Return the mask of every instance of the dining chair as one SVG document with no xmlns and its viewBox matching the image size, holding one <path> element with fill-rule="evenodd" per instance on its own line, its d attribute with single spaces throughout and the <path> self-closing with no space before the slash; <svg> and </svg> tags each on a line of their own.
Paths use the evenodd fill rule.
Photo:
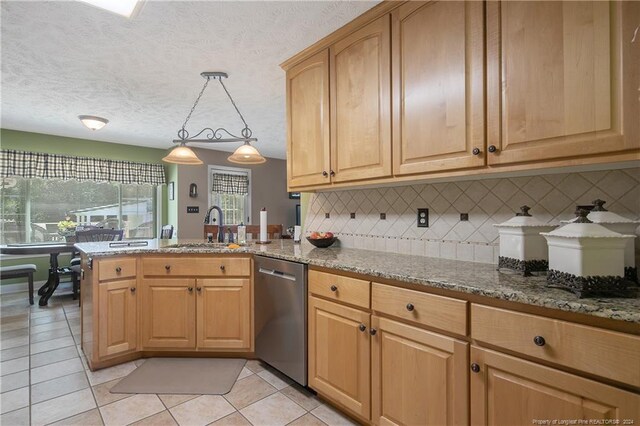
<svg viewBox="0 0 640 426">
<path fill-rule="evenodd" d="M 117 241 L 122 241 L 124 234 L 124 230 L 120 229 L 89 229 L 85 230 L 78 230 L 75 235 L 77 243 L 90 242 Z M 78 298 L 80 282 L 81 264 L 81 257 L 75 257 L 70 261 L 70 266 L 73 288 L 73 296 L 74 300 Z"/>
<path fill-rule="evenodd" d="M 173 231 L 174 229 L 173 225 L 166 225 L 162 227 L 162 228 L 160 236 L 160 239 L 171 239 L 173 235 Z"/>
</svg>

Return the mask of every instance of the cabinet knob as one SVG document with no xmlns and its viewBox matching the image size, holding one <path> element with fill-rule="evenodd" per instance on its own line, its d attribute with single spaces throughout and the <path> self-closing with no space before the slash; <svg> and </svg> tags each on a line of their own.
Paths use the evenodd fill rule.
<svg viewBox="0 0 640 426">
<path fill-rule="evenodd" d="M 336 285 L 332 285 L 330 288 L 330 289 L 332 292 L 336 292 L 338 288 L 337 287 Z"/>
<path fill-rule="evenodd" d="M 189 287 L 187 288 L 189 292 L 192 292 L 193 291 L 193 287 Z"/>
<path fill-rule="evenodd" d="M 474 149 L 473 147 L 472 153 L 473 155 L 478 156 L 481 152 L 481 150 L 479 148 L 475 147 Z"/>
<path fill-rule="evenodd" d="M 330 176 L 335 176 L 335 172 L 332 170 L 330 170 Z"/>
<path fill-rule="evenodd" d="M 371 328 L 369 332 L 371 336 L 372 336 L 376 335 L 377 331 L 377 329 L 373 328 Z"/>
<path fill-rule="evenodd" d="M 135 287 L 131 287 L 130 290 L 133 294 L 134 293 L 136 292 L 136 288 Z"/>
<path fill-rule="evenodd" d="M 497 151 L 497 149 L 495 145 L 489 145 L 488 147 L 488 151 L 491 153 L 493 153 Z"/>
<path fill-rule="evenodd" d="M 358 327 L 361 332 L 365 332 L 366 330 L 366 326 L 364 324 L 360 324 L 359 327 Z"/>
<path fill-rule="evenodd" d="M 413 311 L 414 309 L 414 305 L 410 303 L 409 302 L 406 306 L 407 311 Z"/>
<path fill-rule="evenodd" d="M 165 265 L 165 268 L 168 272 L 171 268 L 171 265 Z"/>
<path fill-rule="evenodd" d="M 328 173 L 325 171 L 323 171 L 322 174 L 324 177 L 328 177 Z"/>
<path fill-rule="evenodd" d="M 122 269 L 122 268 L 118 266 L 118 267 L 115 268 L 116 273 L 121 273 Z"/>
<path fill-rule="evenodd" d="M 475 373 L 481 372 L 480 371 L 480 366 L 476 363 L 472 363 L 471 366 L 471 370 Z"/>
<path fill-rule="evenodd" d="M 535 336 L 533 340 L 535 344 L 536 345 L 541 347 L 545 345 L 546 343 L 544 337 L 540 336 Z"/>
<path fill-rule="evenodd" d="M 220 270 L 224 272 L 225 271 L 225 267 L 226 266 L 222 265 L 220 266 Z"/>
<path fill-rule="evenodd" d="M 202 288 L 200 287 L 196 287 L 196 290 L 199 292 L 201 292 Z"/>
</svg>

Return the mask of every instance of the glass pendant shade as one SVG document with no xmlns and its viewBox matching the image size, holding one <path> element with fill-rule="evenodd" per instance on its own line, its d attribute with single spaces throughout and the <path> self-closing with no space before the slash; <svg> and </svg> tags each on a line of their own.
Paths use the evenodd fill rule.
<svg viewBox="0 0 640 426">
<path fill-rule="evenodd" d="M 228 157 L 228 161 L 239 164 L 261 164 L 266 162 L 266 159 L 261 155 L 257 149 L 252 146 L 247 142 L 236 149 L 232 155 Z"/>
<path fill-rule="evenodd" d="M 101 117 L 86 115 L 77 116 L 85 126 L 89 129 L 94 131 L 99 130 L 105 126 L 109 121 L 106 119 Z"/>
<path fill-rule="evenodd" d="M 173 150 L 161 160 L 170 163 L 186 165 L 199 165 L 204 164 L 191 149 L 183 144 L 173 148 Z"/>
</svg>

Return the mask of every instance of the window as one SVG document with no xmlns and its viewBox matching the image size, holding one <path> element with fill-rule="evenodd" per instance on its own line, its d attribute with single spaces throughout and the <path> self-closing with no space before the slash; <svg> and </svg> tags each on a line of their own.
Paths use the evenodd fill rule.
<svg viewBox="0 0 640 426">
<path fill-rule="evenodd" d="M 230 167 L 216 166 L 209 166 L 210 205 L 216 205 L 220 207 L 224 215 L 225 224 L 239 224 L 243 221 L 246 225 L 251 223 L 250 204 L 250 170 Z"/>
<path fill-rule="evenodd" d="M 107 183 L 101 182 L 66 180 L 28 179 L 19 177 L 0 178 L 2 185 L 0 195 L 1 200 L 0 215 L 0 229 L 3 243 L 34 242 L 64 240 L 64 233 L 58 229 L 58 223 L 68 217 L 78 225 L 91 225 L 125 230 L 125 238 L 154 238 L 156 231 L 156 203 L 157 185 Z"/>
</svg>

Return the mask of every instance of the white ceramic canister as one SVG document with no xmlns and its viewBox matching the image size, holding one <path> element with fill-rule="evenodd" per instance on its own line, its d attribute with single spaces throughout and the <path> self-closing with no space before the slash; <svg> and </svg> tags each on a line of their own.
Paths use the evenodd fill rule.
<svg viewBox="0 0 640 426">
<path fill-rule="evenodd" d="M 511 269 L 523 273 L 526 277 L 535 271 L 546 271 L 548 266 L 548 251 L 546 241 L 539 233 L 552 231 L 557 226 L 540 222 L 529 214 L 530 207 L 526 206 L 520 207 L 521 211 L 514 217 L 500 224 L 494 224 L 499 233 L 499 247 L 500 251 L 498 268 Z"/>
<path fill-rule="evenodd" d="M 589 213 L 587 217 L 590 221 L 604 226 L 611 231 L 626 235 L 636 236 L 636 229 L 640 223 L 640 221 L 634 221 L 618 214 L 607 210 L 603 207 L 606 201 L 598 199 L 593 201 L 594 208 Z M 638 283 L 638 275 L 635 260 L 635 238 L 628 240 L 625 249 L 624 263 L 625 267 L 625 277 L 633 282 Z M 571 223 L 577 219 L 569 221 L 562 221 L 562 223 Z"/>
<path fill-rule="evenodd" d="M 541 234 L 547 241 L 549 253 L 549 272 L 546 278 L 550 284 L 570 290 L 582 297 L 595 296 L 622 296 L 626 295 L 630 282 L 624 278 L 624 255 L 627 242 L 635 237 L 631 235 L 624 235 L 610 230 L 602 225 L 591 222 L 587 217 L 589 211 L 580 209 L 577 213 L 579 218 L 566 225 L 551 232 Z"/>
</svg>

